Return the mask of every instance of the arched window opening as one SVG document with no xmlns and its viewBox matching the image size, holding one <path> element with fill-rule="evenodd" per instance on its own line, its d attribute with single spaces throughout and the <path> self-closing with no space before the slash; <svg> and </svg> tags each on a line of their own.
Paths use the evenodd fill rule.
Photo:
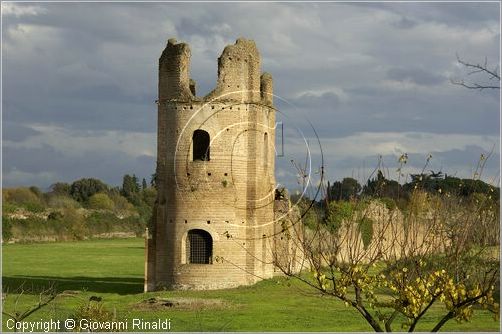
<svg viewBox="0 0 502 334">
<path fill-rule="evenodd" d="M 199 160 L 204 161 L 210 161 L 210 137 L 207 131 L 198 129 L 194 131 L 193 136 L 193 161 Z"/>
<path fill-rule="evenodd" d="M 186 245 L 187 263 L 194 264 L 212 264 L 212 255 L 213 243 L 211 235 L 207 232 L 203 230 L 199 229 L 189 230 Z"/>
</svg>

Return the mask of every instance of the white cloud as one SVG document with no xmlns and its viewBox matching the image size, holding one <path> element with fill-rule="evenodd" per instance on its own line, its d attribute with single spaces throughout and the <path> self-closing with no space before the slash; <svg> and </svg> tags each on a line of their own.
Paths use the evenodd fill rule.
<svg viewBox="0 0 502 334">
<path fill-rule="evenodd" d="M 2 2 L 1 7 L 2 11 L 2 15 L 19 17 L 24 16 L 34 16 L 42 14 L 47 12 L 46 9 L 39 6 L 29 5 L 19 5 L 12 2 Z"/>
<path fill-rule="evenodd" d="M 14 142 L 4 141 L 4 146 L 12 148 L 40 148 L 48 146 L 70 157 L 79 157 L 88 154 L 113 151 L 125 153 L 130 156 L 135 157 L 146 155 L 147 156 L 156 156 L 156 133 L 151 133 L 112 131 L 81 131 L 75 132 L 58 126 L 42 125 L 33 125 L 30 127 L 39 132 L 39 134 L 32 136 L 21 142 Z"/>
<path fill-rule="evenodd" d="M 318 98 L 321 97 L 326 94 L 332 94 L 336 96 L 341 102 L 346 102 L 350 99 L 348 94 L 343 88 L 335 86 L 331 86 L 333 87 L 326 87 L 322 89 L 312 90 L 307 90 L 296 93 L 295 96 L 296 99 L 302 99 L 312 97 Z"/>
<path fill-rule="evenodd" d="M 308 117 L 322 138 L 323 149 L 341 177 L 349 175 L 354 166 L 337 167 L 342 159 L 351 159 L 352 164 L 377 155 L 422 154 L 464 149 L 471 145 L 489 150 L 493 142 L 498 142 L 499 96 L 485 92 L 477 93 L 451 85 L 447 78 L 463 74 L 456 66 L 455 53 L 473 62 L 499 59 L 499 13 L 490 11 L 497 4 L 450 4 L 446 6 L 431 4 L 373 4 L 368 6 L 341 4 L 294 4 L 272 3 L 216 4 L 163 3 L 155 4 L 23 4 L 1 3 L 4 26 L 4 119 L 11 124 L 30 125 L 41 134 L 29 135 L 23 142 L 5 141 L 3 145 L 13 149 L 52 148 L 66 157 L 107 157 L 106 152 L 119 152 L 126 156 L 121 162 L 134 164 L 127 169 L 133 170 L 138 162 L 127 157 L 155 156 L 155 108 L 157 61 L 167 38 L 174 37 L 189 43 L 192 51 L 191 75 L 198 83 L 198 95 L 203 95 L 215 86 L 217 71 L 217 58 L 225 46 L 241 36 L 255 40 L 262 56 L 262 69 L 273 74 L 276 93 L 300 105 L 294 117 Z M 31 164 L 27 156 L 20 164 L 22 152 L 4 164 L 7 169 Z M 287 148 L 287 153 L 304 157 L 305 145 L 301 141 Z M 10 171 L 9 180 L 23 179 L 19 171 Z M 391 78 L 387 73 L 394 68 L 402 70 Z M 33 170 L 36 176 L 38 161 L 32 161 Z M 420 73 L 404 73 L 410 69 L 419 69 Z M 433 76 L 443 79 L 431 84 Z"/>
<path fill-rule="evenodd" d="M 498 150 L 499 137 L 493 136 L 458 134 L 442 134 L 411 132 L 365 132 L 356 134 L 341 138 L 322 138 L 320 139 L 323 150 L 341 157 L 360 157 L 380 155 L 394 155 L 398 156 L 404 153 L 413 154 L 422 154 L 425 156 L 430 153 L 442 152 L 452 150 L 463 150 L 469 146 L 476 145 L 488 151 L 494 147 Z"/>
</svg>

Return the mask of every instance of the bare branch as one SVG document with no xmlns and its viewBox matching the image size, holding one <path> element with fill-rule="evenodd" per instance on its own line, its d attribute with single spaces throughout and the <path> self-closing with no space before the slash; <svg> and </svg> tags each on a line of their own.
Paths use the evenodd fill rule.
<svg viewBox="0 0 502 334">
<path fill-rule="evenodd" d="M 483 74 L 487 76 L 488 81 L 496 80 L 498 82 L 495 84 L 484 83 L 474 82 L 468 82 L 463 79 L 450 79 L 451 83 L 457 85 L 461 86 L 468 89 L 480 90 L 487 89 L 500 89 L 500 79 L 499 68 L 497 64 L 493 69 L 489 69 L 488 65 L 488 61 L 486 57 L 483 64 L 476 64 L 467 62 L 461 59 L 457 53 L 457 62 L 463 66 L 471 71 L 466 73 L 466 77 L 476 74 Z"/>
<path fill-rule="evenodd" d="M 2 307 L 2 314 L 12 319 L 16 324 L 22 321 L 29 316 L 47 305 L 55 299 L 59 294 L 55 288 L 53 284 L 48 287 L 41 290 L 38 295 L 38 299 L 37 303 L 31 306 L 23 311 L 18 311 L 18 306 L 19 300 L 27 291 L 24 287 L 24 281 L 18 289 L 18 293 L 14 303 L 13 311 L 10 312 L 6 311 L 4 307 Z M 34 288 L 31 288 L 30 292 L 34 292 Z"/>
</svg>

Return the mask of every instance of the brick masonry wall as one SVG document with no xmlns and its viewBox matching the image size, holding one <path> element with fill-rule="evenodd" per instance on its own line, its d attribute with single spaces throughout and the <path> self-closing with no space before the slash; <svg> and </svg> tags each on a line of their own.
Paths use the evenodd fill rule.
<svg viewBox="0 0 502 334">
<path fill-rule="evenodd" d="M 271 75 L 260 73 L 260 56 L 253 41 L 239 39 L 236 44 L 226 47 L 218 61 L 218 80 L 216 89 L 204 98 L 195 97 L 190 90 L 189 67 L 190 51 L 188 45 L 170 40 L 159 61 L 159 76 L 157 177 L 158 197 L 148 241 L 145 289 L 149 291 L 161 288 L 188 289 L 211 289 L 232 287 L 256 283 L 259 279 L 271 277 L 275 271 L 272 265 L 273 250 L 275 177 L 274 172 L 275 113 L 273 107 Z M 193 229 L 202 229 L 211 235 L 213 242 L 212 264 L 187 264 L 187 233 Z M 210 137 L 210 161 L 193 161 L 193 132 L 200 129 L 207 132 Z"/>
</svg>

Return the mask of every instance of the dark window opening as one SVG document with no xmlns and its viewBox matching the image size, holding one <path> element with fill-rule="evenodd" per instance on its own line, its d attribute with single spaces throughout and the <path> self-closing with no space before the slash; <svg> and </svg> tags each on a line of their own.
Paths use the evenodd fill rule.
<svg viewBox="0 0 502 334">
<path fill-rule="evenodd" d="M 193 134 L 193 161 L 199 160 L 204 161 L 210 161 L 210 136 L 206 131 L 202 130 L 195 130 Z"/>
<path fill-rule="evenodd" d="M 199 229 L 195 229 L 188 232 L 186 247 L 187 247 L 187 262 L 193 264 L 208 264 L 212 263 L 212 252 L 213 244 L 211 235 L 207 232 Z"/>
<path fill-rule="evenodd" d="M 263 165 L 266 166 L 267 166 L 268 162 L 268 135 L 265 131 L 264 138 L 264 154 Z"/>
</svg>

